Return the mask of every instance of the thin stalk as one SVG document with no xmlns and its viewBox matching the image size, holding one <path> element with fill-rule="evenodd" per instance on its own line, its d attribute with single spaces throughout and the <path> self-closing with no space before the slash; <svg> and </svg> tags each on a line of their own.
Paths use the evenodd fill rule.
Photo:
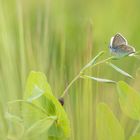
<svg viewBox="0 0 140 140">
<path fill-rule="evenodd" d="M 68 85 L 64 91 L 60 98 L 64 98 L 67 93 L 67 92 L 71 86 L 72 86 L 74 82 L 80 78 L 83 74 L 83 72 L 87 69 L 83 68 L 82 69 L 79 73 Z M 91 68 L 92 68 L 103 63 L 107 62 L 107 61 L 112 59 L 113 57 L 114 56 L 110 57 L 97 63 L 90 67 Z M 88 68 L 89 68 L 89 67 L 88 66 Z"/>
<path fill-rule="evenodd" d="M 69 89 L 73 84 L 74 82 L 80 78 L 81 74 L 81 71 L 69 84 L 66 88 L 61 96 L 61 98 L 65 98 L 64 97 Z"/>
<path fill-rule="evenodd" d="M 113 57 L 114 59 L 113 55 L 112 57 L 110 57 L 97 63 L 90 67 L 91 68 L 95 67 L 96 66 L 104 63 L 112 59 Z"/>
</svg>

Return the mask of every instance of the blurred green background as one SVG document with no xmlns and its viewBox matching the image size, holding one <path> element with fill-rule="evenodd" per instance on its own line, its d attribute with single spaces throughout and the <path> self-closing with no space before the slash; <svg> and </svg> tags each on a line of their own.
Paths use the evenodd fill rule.
<svg viewBox="0 0 140 140">
<path fill-rule="evenodd" d="M 105 50 L 107 54 L 105 55 L 109 57 L 108 45 L 111 37 L 118 32 L 122 33 L 127 39 L 130 45 L 134 46 L 136 50 L 140 50 L 140 1 L 138 0 L 60 0 L 0 0 L 0 115 L 0 129 L 1 139 L 5 139 L 8 127 L 5 118 L 5 113 L 7 109 L 7 102 L 16 99 L 21 99 L 24 91 L 26 79 L 30 71 L 33 70 L 40 71 L 45 73 L 56 97 L 60 96 L 68 84 L 86 63 L 100 51 Z M 123 114 L 120 110 L 117 98 L 116 89 L 115 85 L 101 84 L 93 81 L 80 79 L 73 85 L 69 91 L 69 96 L 66 97 L 65 106 L 66 110 L 71 121 L 71 127 L 72 131 L 70 140 L 96 140 L 95 115 L 96 103 L 102 101 L 107 103 L 120 121 L 125 130 L 126 138 L 130 135 L 134 125 L 136 122 L 132 121 Z M 134 76 L 136 80 L 131 80 L 124 77 L 105 65 L 101 65 L 95 69 L 88 71 L 88 75 L 92 75 L 99 77 L 112 79 L 117 81 L 124 80 L 140 91 L 139 83 L 140 79 L 140 74 L 138 70 L 140 64 L 138 59 L 129 57 L 119 61 L 112 62 Z"/>
</svg>

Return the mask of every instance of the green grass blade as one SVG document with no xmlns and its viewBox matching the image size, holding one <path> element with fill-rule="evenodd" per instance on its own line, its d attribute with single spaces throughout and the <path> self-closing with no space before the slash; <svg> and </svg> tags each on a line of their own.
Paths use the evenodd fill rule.
<svg viewBox="0 0 140 140">
<path fill-rule="evenodd" d="M 133 76 L 132 76 L 123 70 L 119 68 L 115 65 L 111 63 L 107 62 L 107 64 L 120 73 L 125 76 L 130 78 L 134 79 Z"/>
<path fill-rule="evenodd" d="M 112 80 L 108 79 L 99 78 L 85 75 L 80 77 L 82 78 L 94 80 L 98 82 L 107 83 L 114 83 L 115 85 L 116 82 Z"/>
</svg>

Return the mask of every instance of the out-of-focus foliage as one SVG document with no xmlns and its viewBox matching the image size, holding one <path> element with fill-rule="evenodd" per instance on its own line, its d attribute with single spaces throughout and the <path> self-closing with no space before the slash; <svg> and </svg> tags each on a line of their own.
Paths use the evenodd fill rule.
<svg viewBox="0 0 140 140">
<path fill-rule="evenodd" d="M 5 113 L 7 110 L 7 102 L 17 99 L 23 99 L 23 95 L 27 76 L 31 70 L 37 70 L 45 73 L 56 97 L 60 96 L 68 84 L 82 67 L 100 51 L 105 50 L 109 56 L 108 45 L 111 37 L 117 32 L 123 33 L 130 45 L 134 46 L 136 50 L 140 50 L 140 41 L 139 37 L 140 29 L 140 7 L 139 9 L 140 1 L 138 0 L 108 0 L 110 1 L 102 0 L 40 0 L 0 0 L 0 123 L 0 139 L 5 140 L 9 128 Z M 134 127 L 137 122 L 132 120 L 122 113 L 119 105 L 117 92 L 114 85 L 112 85 L 101 83 L 91 80 L 87 80 L 79 79 L 69 91 L 69 95 L 65 101 L 65 108 L 71 121 L 72 134 L 71 135 L 70 140 L 96 140 L 95 116 L 96 112 L 96 104 L 101 101 L 108 104 L 120 122 L 125 131 L 126 139 L 131 135 Z M 140 79 L 140 74 L 138 69 L 139 65 L 139 60 L 132 57 L 127 57 L 120 60 L 114 60 L 113 64 L 114 64 L 131 74 L 136 79 L 132 80 L 121 75 L 105 65 L 99 66 L 88 71 L 89 75 L 106 79 L 111 79 L 115 81 L 124 80 L 134 87 L 136 89 L 140 91 L 139 83 Z M 42 96 L 42 91 L 39 90 L 38 96 Z M 40 139 L 44 140 L 46 136 L 40 136 Z M 19 113 L 19 110 L 15 108 L 15 112 Z M 30 100 L 34 99 L 33 95 Z"/>
<path fill-rule="evenodd" d="M 106 104 L 101 103 L 97 105 L 97 111 L 96 120 L 97 136 L 98 140 L 113 140 L 111 139 L 116 140 L 123 140 L 125 139 L 124 132 L 124 131 L 116 117 L 114 115 Z"/>
<path fill-rule="evenodd" d="M 136 91 L 131 87 L 124 82 L 122 81 L 121 80 L 118 84 L 118 90 L 119 100 L 121 108 L 125 114 L 131 118 L 136 120 L 140 120 L 140 93 Z"/>
</svg>

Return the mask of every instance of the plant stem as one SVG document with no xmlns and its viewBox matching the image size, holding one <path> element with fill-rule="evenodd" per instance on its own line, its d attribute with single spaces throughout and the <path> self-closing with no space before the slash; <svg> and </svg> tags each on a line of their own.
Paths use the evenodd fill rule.
<svg viewBox="0 0 140 140">
<path fill-rule="evenodd" d="M 79 73 L 68 85 L 64 91 L 60 98 L 64 98 L 64 97 L 67 93 L 67 92 L 71 86 L 72 86 L 74 82 L 80 78 L 81 75 L 82 77 L 83 72 L 87 69 L 83 68 Z M 112 59 L 114 57 L 110 57 L 97 63 L 90 67 L 91 68 L 92 68 L 100 64 L 107 62 L 107 61 Z M 88 68 L 89 68 L 89 67 L 88 66 Z"/>
<path fill-rule="evenodd" d="M 90 67 L 91 68 L 92 68 L 100 64 L 107 62 L 107 61 L 112 59 L 113 57 L 114 56 L 110 57 L 97 63 Z"/>
<path fill-rule="evenodd" d="M 69 84 L 66 88 L 61 96 L 61 98 L 65 98 L 64 97 L 69 89 L 76 80 L 79 79 L 80 75 L 81 77 L 81 71 Z"/>
</svg>

